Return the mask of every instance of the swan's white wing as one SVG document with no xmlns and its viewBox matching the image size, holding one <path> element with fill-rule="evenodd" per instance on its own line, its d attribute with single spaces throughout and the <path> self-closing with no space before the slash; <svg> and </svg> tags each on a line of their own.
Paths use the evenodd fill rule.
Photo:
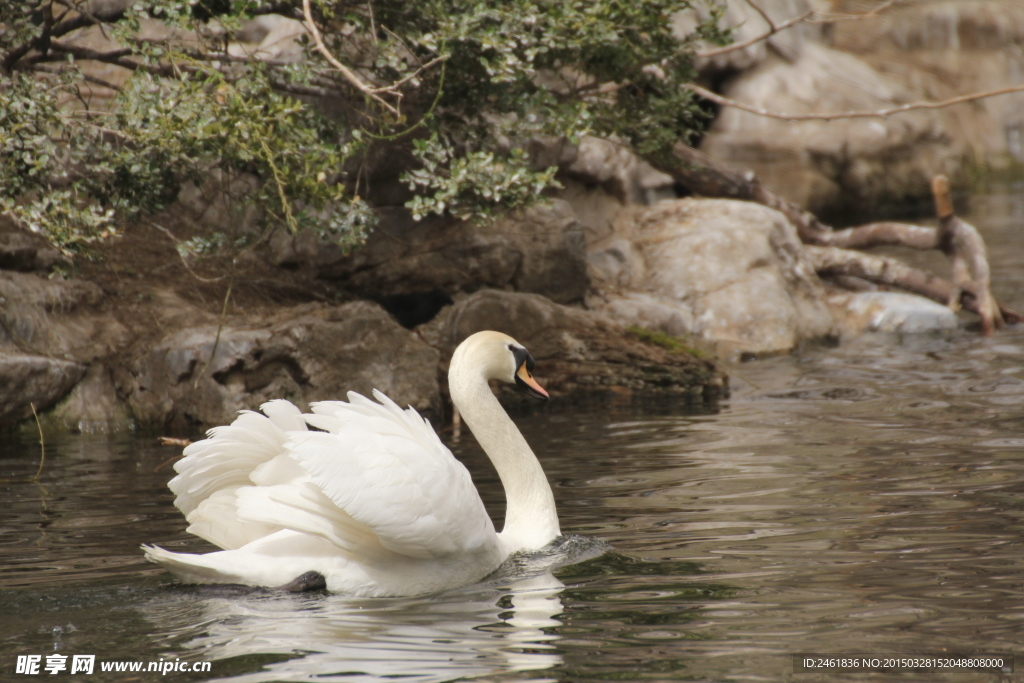
<svg viewBox="0 0 1024 683">
<path fill-rule="evenodd" d="M 179 474 L 168 483 L 169 487 L 176 495 L 175 504 L 186 516 L 217 491 L 251 485 L 250 475 L 256 468 L 283 453 L 287 431 L 307 429 L 300 410 L 288 401 L 278 399 L 260 406 L 266 415 L 244 410 L 231 425 L 218 427 L 209 430 L 207 439 L 189 445 L 183 450 L 184 457 L 175 464 L 174 469 Z"/>
<path fill-rule="evenodd" d="M 260 523 L 256 521 L 242 519 L 239 515 L 238 492 L 245 487 L 234 487 L 219 490 L 203 501 L 185 517 L 189 524 L 187 531 L 224 549 L 233 549 L 242 547 L 251 542 L 269 535 L 281 529 L 281 525 Z"/>
<path fill-rule="evenodd" d="M 494 528 L 467 470 L 440 441 L 430 425 L 411 408 L 404 411 L 380 392 L 374 392 L 380 404 L 355 393 L 349 393 L 349 402 L 323 402 L 312 405 L 314 415 L 305 416 L 308 423 L 324 432 L 290 432 L 286 446 L 291 456 L 300 464 L 323 494 L 354 520 L 371 528 L 384 548 L 407 556 L 424 558 L 479 551 L 496 542 Z"/>
<path fill-rule="evenodd" d="M 334 545 L 339 553 L 368 560 L 386 550 L 418 559 L 478 551 L 495 542 L 495 532 L 468 472 L 440 441 L 431 426 L 412 409 L 404 411 L 382 394 L 376 393 L 379 403 L 350 392 L 350 402 L 315 403 L 313 415 L 303 415 L 293 404 L 279 399 L 260 406 L 266 415 L 245 411 L 230 425 L 209 430 L 209 438 L 186 447 L 185 457 L 174 466 L 178 474 L 169 484 L 190 525 L 188 531 L 226 549 L 237 549 L 286 529 L 318 537 Z M 306 431 L 306 421 L 324 432 Z"/>
<path fill-rule="evenodd" d="M 253 485 L 262 473 L 264 481 L 275 466 L 279 471 L 282 457 L 301 475 L 303 471 L 287 458 L 284 445 L 289 430 L 306 430 L 306 425 L 298 408 L 286 400 L 274 400 L 260 406 L 267 416 L 245 410 L 231 425 L 210 429 L 207 439 L 189 445 L 184 451 L 184 457 L 174 465 L 178 475 L 169 482 L 169 487 L 176 495 L 175 504 L 185 515 L 190 524 L 188 531 L 225 549 L 237 548 L 283 528 L 282 524 L 269 524 L 262 521 L 245 519 L 238 514 L 238 490 Z M 279 472 L 273 476 L 285 476 Z"/>
</svg>

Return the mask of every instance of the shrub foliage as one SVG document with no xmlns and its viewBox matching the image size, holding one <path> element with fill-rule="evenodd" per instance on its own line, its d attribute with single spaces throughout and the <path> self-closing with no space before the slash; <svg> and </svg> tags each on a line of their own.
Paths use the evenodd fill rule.
<svg viewBox="0 0 1024 683">
<path fill-rule="evenodd" d="M 237 199 L 239 205 L 259 204 L 267 229 L 314 230 L 344 246 L 358 243 L 372 224 L 372 213 L 364 200 L 368 159 L 407 159 L 402 179 L 412 192 L 407 204 L 415 216 L 445 212 L 469 219 L 530 203 L 556 182 L 554 169 L 526 152 L 532 139 L 574 141 L 584 134 L 618 137 L 654 158 L 698 128 L 701 113 L 681 83 L 692 79 L 692 42 L 698 38 L 720 42 L 715 13 L 690 36 L 673 35 L 673 17 L 690 6 L 687 1 L 559 0 L 395 0 L 259 2 L 255 0 L 0 0 L 0 211 L 71 253 L 172 202 L 186 181 L 202 186 L 213 176 L 229 187 L 233 178 L 256 178 Z M 245 40 L 258 17 L 273 13 L 301 23 L 311 17 L 333 62 L 327 60 L 310 32 L 300 36 L 297 56 L 267 55 Z"/>
</svg>

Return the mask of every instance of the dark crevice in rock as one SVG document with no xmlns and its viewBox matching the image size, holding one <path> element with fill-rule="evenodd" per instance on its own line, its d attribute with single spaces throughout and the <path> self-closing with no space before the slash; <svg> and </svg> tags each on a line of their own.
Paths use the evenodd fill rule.
<svg viewBox="0 0 1024 683">
<path fill-rule="evenodd" d="M 453 304 L 453 299 L 447 292 L 440 288 L 435 288 L 427 291 L 420 291 L 376 297 L 371 297 L 387 310 L 405 329 L 410 329 L 433 320 L 444 307 Z"/>
</svg>

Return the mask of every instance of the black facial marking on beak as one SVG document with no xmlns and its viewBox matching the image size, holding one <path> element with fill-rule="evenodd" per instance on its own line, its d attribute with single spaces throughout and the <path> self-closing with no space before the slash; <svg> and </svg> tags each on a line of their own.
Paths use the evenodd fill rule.
<svg viewBox="0 0 1024 683">
<path fill-rule="evenodd" d="M 515 360 L 516 369 L 517 373 L 525 363 L 528 371 L 532 372 L 535 364 L 534 360 L 528 351 L 522 347 L 510 344 L 509 348 L 513 355 Z"/>
<path fill-rule="evenodd" d="M 509 347 L 514 357 L 516 365 L 515 378 L 516 385 L 532 397 L 542 400 L 548 400 L 549 396 L 545 390 L 540 386 L 532 376 L 532 372 L 535 365 L 535 361 L 528 351 L 524 348 L 515 346 L 510 344 Z"/>
</svg>

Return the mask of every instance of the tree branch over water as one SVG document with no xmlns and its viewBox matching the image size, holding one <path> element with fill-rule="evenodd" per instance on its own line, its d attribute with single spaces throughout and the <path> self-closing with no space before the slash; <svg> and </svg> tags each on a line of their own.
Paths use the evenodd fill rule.
<svg viewBox="0 0 1024 683">
<path fill-rule="evenodd" d="M 753 0 L 746 0 L 746 4 L 753 8 L 765 21 L 769 27 L 767 31 L 757 36 L 744 41 L 702 51 L 695 54 L 699 58 L 712 58 L 735 51 L 741 50 L 763 41 L 784 30 L 801 23 L 818 24 L 836 23 L 841 21 L 860 20 L 871 18 L 876 16 L 895 4 L 896 0 L 887 0 L 877 7 L 867 12 L 859 14 L 846 14 L 826 13 L 812 9 L 777 24 L 761 6 Z"/>
<path fill-rule="evenodd" d="M 722 96 L 694 83 L 688 83 L 683 86 L 698 95 L 721 106 L 733 108 L 763 117 L 791 121 L 825 120 L 824 121 L 858 118 L 883 118 L 910 111 L 922 109 L 941 109 L 968 102 L 1024 91 L 1024 84 L 1013 85 L 986 91 L 970 93 L 939 101 L 920 101 L 877 110 L 850 110 L 838 112 L 816 112 L 799 114 L 795 113 L 775 112 L 758 106 L 742 103 Z"/>
</svg>

